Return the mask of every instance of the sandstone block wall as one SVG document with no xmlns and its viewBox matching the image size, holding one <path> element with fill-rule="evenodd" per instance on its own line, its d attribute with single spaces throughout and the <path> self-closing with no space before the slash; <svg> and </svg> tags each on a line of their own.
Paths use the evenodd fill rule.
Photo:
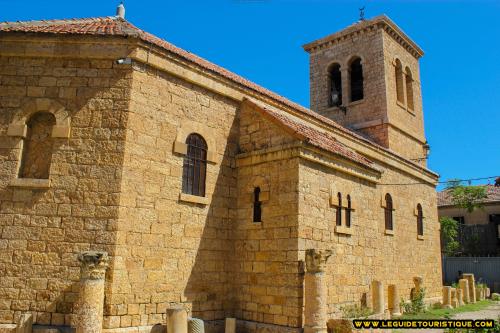
<svg viewBox="0 0 500 333">
<path fill-rule="evenodd" d="M 198 84 L 189 83 L 193 69 L 183 68 L 186 80 L 157 68 L 174 61 L 156 55 L 155 69 L 136 60 L 132 65 L 116 65 L 114 60 L 131 54 L 129 42 L 108 39 L 105 48 L 84 37 L 76 42 L 68 37 L 67 44 L 41 40 L 32 48 L 23 40 L 23 56 L 0 56 L 0 63 L 0 169 L 0 323 L 13 323 L 24 312 L 34 312 L 37 324 L 70 325 L 81 271 L 76 255 L 85 250 L 103 250 L 110 255 L 110 264 L 106 277 L 103 327 L 110 330 L 164 323 L 167 308 L 180 305 L 187 308 L 193 316 L 209 321 L 229 317 L 296 328 L 302 327 L 304 250 L 308 248 L 331 249 L 335 252 L 327 270 L 329 311 L 333 316 L 341 305 L 360 302 L 373 279 L 397 285 L 401 296 L 406 297 L 415 275 L 422 275 L 430 297 L 438 296 L 441 291 L 433 289 L 441 283 L 438 230 L 434 187 L 425 185 L 409 188 L 385 188 L 301 159 L 298 142 L 291 134 L 254 110 L 241 106 L 242 87 L 235 85 L 214 93 L 222 84 L 207 76 Z M 49 189 L 36 190 L 9 186 L 19 170 L 20 138 L 5 135 L 14 116 L 40 98 L 54 101 L 70 113 L 70 138 L 54 138 Z M 206 198 L 181 197 L 183 153 L 176 145 L 187 131 L 200 132 L 209 145 Z M 405 183 L 434 176 L 347 134 L 337 132 L 338 140 L 378 161 L 385 173 L 380 183 Z M 352 235 L 335 234 L 334 210 L 330 203 L 331 187 L 351 196 L 354 204 Z M 385 235 L 380 197 L 390 191 L 396 204 L 394 236 Z M 263 222 L 252 222 L 252 191 L 257 186 L 261 188 Z M 424 240 L 417 240 L 416 218 L 412 213 L 418 202 L 424 207 Z M 365 58 L 366 62 L 382 60 L 383 52 L 374 45 L 374 51 Z M 367 75 L 378 82 L 366 89 L 384 91 L 383 81 L 368 71 Z M 371 102 L 375 119 L 380 115 L 379 104 L 382 97 L 377 95 Z M 381 37 L 369 33 L 366 43 L 379 42 Z M 391 140 L 390 133 L 374 127 L 384 139 Z M 15 46 L 7 43 L 2 52 L 17 52 Z M 40 57 L 29 57 L 27 51 L 40 53 Z"/>
<path fill-rule="evenodd" d="M 233 286 L 235 303 L 234 312 L 236 317 L 241 319 L 285 326 L 302 327 L 302 267 L 298 260 L 297 252 L 298 172 L 299 159 L 284 147 L 297 141 L 291 136 L 248 106 L 243 106 L 240 118 L 240 148 L 243 153 L 238 159 L 238 197 L 237 201 L 238 213 L 234 228 L 234 242 L 235 246 Z M 255 187 L 261 188 L 262 210 L 262 222 L 253 222 L 253 192 Z"/>
<path fill-rule="evenodd" d="M 64 58 L 0 56 L 0 187 L 0 323 L 11 323 L 17 321 L 22 312 L 33 312 L 37 324 L 70 325 L 74 302 L 77 297 L 80 266 L 77 260 L 77 253 L 86 250 L 103 250 L 113 255 L 115 246 L 123 155 L 131 73 L 127 68 L 115 66 L 112 60 L 94 60 L 74 58 Z M 50 169 L 50 189 L 36 190 L 9 186 L 10 182 L 17 178 L 20 161 L 21 137 L 6 136 L 9 124 L 20 114 L 33 111 L 27 109 L 27 105 L 40 105 L 54 102 L 71 116 L 71 133 L 69 138 L 53 138 L 52 159 Z"/>
<path fill-rule="evenodd" d="M 315 111 L 345 126 L 383 119 L 385 116 L 386 94 L 385 76 L 383 70 L 384 57 L 383 38 L 381 32 L 377 30 L 372 30 L 352 38 L 348 38 L 340 42 L 336 42 L 332 47 L 323 49 L 310 54 L 310 108 Z M 347 97 L 349 88 L 349 61 L 356 56 L 362 58 L 364 97 L 362 101 L 351 102 Z M 348 112 L 344 113 L 338 107 L 329 107 L 330 89 L 328 68 L 334 63 L 339 63 L 342 74 L 343 105 L 348 107 Z"/>
<path fill-rule="evenodd" d="M 426 142 L 424 133 L 421 88 L 418 59 L 407 50 L 381 27 L 373 27 L 334 41 L 331 45 L 312 51 L 310 55 L 310 97 L 311 109 L 345 126 L 365 134 L 378 144 L 389 148 L 407 158 L 412 159 L 422 158 L 424 154 L 422 146 Z M 408 103 L 397 103 L 396 90 L 395 59 L 399 59 L 403 66 L 403 73 L 408 66 L 412 74 L 413 81 L 412 86 L 414 105 L 413 110 L 408 107 Z M 349 61 L 354 57 L 362 58 L 364 98 L 360 101 L 350 102 L 349 95 Z M 329 73 L 330 65 L 336 63 L 341 65 L 343 104 L 348 110 L 344 113 L 339 107 L 329 107 L 330 92 Z M 425 161 L 420 162 L 425 166 Z"/>
<path fill-rule="evenodd" d="M 331 317 L 340 315 L 340 307 L 350 304 L 370 304 L 370 284 L 374 279 L 383 282 L 386 287 L 390 284 L 396 284 L 400 298 L 409 299 L 413 276 L 422 276 L 427 293 L 426 298 L 440 297 L 441 271 L 439 227 L 436 208 L 436 195 L 433 186 L 419 185 L 402 187 L 377 185 L 306 162 L 301 162 L 299 174 L 299 248 L 300 258 L 304 257 L 304 251 L 309 248 L 330 249 L 334 252 L 329 260 L 326 271 L 329 289 L 328 293 L 329 313 Z M 349 194 L 353 205 L 351 235 L 335 232 L 336 210 L 329 202 L 330 194 L 341 192 L 344 198 Z M 393 215 L 394 235 L 385 234 L 384 211 L 381 205 L 381 198 L 386 192 L 391 194 L 395 208 Z M 404 176 L 396 170 L 386 167 L 381 183 L 398 183 L 413 182 L 416 180 Z M 418 203 L 422 204 L 424 215 L 424 239 L 417 239 L 417 224 L 414 212 Z"/>
<path fill-rule="evenodd" d="M 121 189 L 120 216 L 117 226 L 117 251 L 105 311 L 105 327 L 110 328 L 157 324 L 165 322 L 166 308 L 179 304 L 190 310 L 193 316 L 206 320 L 223 319 L 229 314 L 230 307 L 228 303 L 231 279 L 228 259 L 233 250 L 231 239 L 236 203 L 236 187 L 235 156 L 237 141 L 237 124 L 235 120 L 237 103 L 179 79 L 146 66 L 135 64 L 134 68 Z M 205 139 L 209 144 L 208 149 L 216 152 L 215 163 L 208 163 L 206 180 L 208 204 L 181 201 L 183 155 L 172 152 L 179 128 L 196 124 L 206 129 Z"/>
</svg>

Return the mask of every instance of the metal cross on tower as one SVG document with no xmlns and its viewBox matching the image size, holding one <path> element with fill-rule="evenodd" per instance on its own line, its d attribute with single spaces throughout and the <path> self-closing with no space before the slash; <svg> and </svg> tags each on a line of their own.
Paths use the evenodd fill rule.
<svg viewBox="0 0 500 333">
<path fill-rule="evenodd" d="M 364 6 L 360 8 L 359 9 L 359 19 L 360 21 L 364 21 L 365 19 L 365 6 Z"/>
</svg>

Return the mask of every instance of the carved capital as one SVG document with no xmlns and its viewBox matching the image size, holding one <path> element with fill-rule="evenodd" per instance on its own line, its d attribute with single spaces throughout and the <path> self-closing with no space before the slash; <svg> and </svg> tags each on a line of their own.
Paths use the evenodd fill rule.
<svg viewBox="0 0 500 333">
<path fill-rule="evenodd" d="M 86 251 L 78 254 L 78 259 L 81 264 L 81 279 L 89 279 L 93 280 L 104 279 L 106 270 L 108 265 L 109 258 L 107 252 L 99 251 Z"/>
<path fill-rule="evenodd" d="M 332 255 L 332 250 L 325 250 L 307 249 L 306 252 L 306 257 L 305 259 L 307 272 L 311 273 L 315 273 L 324 272 L 328 258 Z"/>
<path fill-rule="evenodd" d="M 414 278 L 413 276 L 413 281 L 416 288 L 419 289 L 422 287 L 423 283 L 423 278 L 419 276 L 415 276 Z"/>
</svg>

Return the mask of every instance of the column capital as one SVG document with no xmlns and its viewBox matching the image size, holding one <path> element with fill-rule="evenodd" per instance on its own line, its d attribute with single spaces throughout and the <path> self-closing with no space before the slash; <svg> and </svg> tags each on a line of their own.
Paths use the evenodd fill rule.
<svg viewBox="0 0 500 333">
<path fill-rule="evenodd" d="M 78 260 L 81 264 L 81 279 L 89 279 L 93 280 L 104 279 L 106 270 L 108 266 L 109 262 L 109 258 L 107 252 L 101 251 L 84 251 L 78 255 Z"/>
<path fill-rule="evenodd" d="M 332 255 L 332 250 L 325 250 L 307 249 L 306 252 L 306 259 L 305 257 L 306 264 L 306 268 L 308 273 L 315 273 L 324 272 L 328 258 Z"/>
</svg>

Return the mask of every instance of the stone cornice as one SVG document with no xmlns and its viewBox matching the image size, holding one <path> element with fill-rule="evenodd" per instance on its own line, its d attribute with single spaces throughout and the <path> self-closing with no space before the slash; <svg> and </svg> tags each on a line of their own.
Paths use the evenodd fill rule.
<svg viewBox="0 0 500 333">
<path fill-rule="evenodd" d="M 416 58 L 422 57 L 424 53 L 422 49 L 414 42 L 390 19 L 385 15 L 381 15 L 369 20 L 358 22 L 338 32 L 304 45 L 303 46 L 304 50 L 309 53 L 313 53 L 325 48 L 331 47 L 332 45 L 348 38 L 350 38 L 358 34 L 379 29 L 382 29 Z"/>
<path fill-rule="evenodd" d="M 236 163 L 237 167 L 250 166 L 258 164 L 297 157 L 311 162 L 316 163 L 352 176 L 374 183 L 378 183 L 383 171 L 365 167 L 335 154 L 323 151 L 323 150 L 310 146 L 301 142 L 289 144 L 258 150 L 252 152 L 240 154 L 236 156 Z"/>
</svg>

